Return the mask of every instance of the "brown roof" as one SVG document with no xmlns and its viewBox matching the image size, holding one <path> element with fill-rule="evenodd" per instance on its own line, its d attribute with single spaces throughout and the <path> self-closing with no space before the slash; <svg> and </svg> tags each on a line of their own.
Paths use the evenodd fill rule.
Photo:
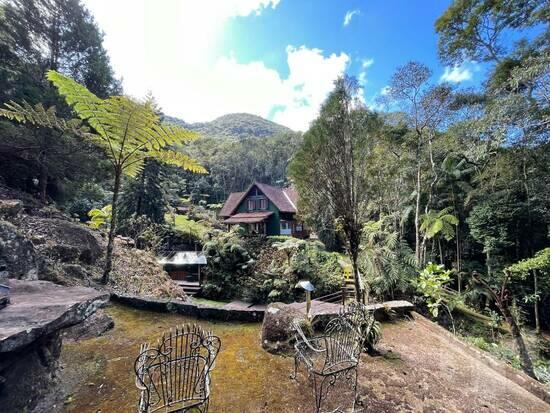
<svg viewBox="0 0 550 413">
<path fill-rule="evenodd" d="M 261 222 L 274 213 L 271 211 L 267 211 L 263 212 L 259 212 L 241 213 L 236 214 L 225 220 L 223 222 L 227 224 L 248 223 L 256 223 Z"/>
<path fill-rule="evenodd" d="M 238 206 L 240 202 L 240 200 L 245 192 L 233 192 L 235 193 L 230 193 L 230 194 L 219 213 L 220 218 L 221 217 L 229 217 Z"/>
<path fill-rule="evenodd" d="M 266 196 L 271 202 L 273 202 L 280 212 L 293 213 L 297 213 L 296 202 L 297 204 L 298 194 L 293 188 L 282 188 L 256 182 L 244 192 L 239 192 L 231 193 L 228 198 L 219 214 L 220 217 L 227 217 L 231 215 L 254 186 L 257 186 Z"/>
</svg>

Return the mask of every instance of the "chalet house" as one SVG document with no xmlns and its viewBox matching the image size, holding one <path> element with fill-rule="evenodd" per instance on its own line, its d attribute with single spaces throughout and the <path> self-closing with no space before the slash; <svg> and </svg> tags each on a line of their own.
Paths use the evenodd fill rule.
<svg viewBox="0 0 550 413">
<path fill-rule="evenodd" d="M 256 182 L 244 192 L 236 192 L 230 194 L 219 214 L 224 223 L 230 225 L 242 225 L 249 234 L 277 235 L 286 235 L 301 238 L 307 237 L 307 233 L 302 223 L 296 219 L 298 194 L 293 188 L 282 188 Z"/>
</svg>

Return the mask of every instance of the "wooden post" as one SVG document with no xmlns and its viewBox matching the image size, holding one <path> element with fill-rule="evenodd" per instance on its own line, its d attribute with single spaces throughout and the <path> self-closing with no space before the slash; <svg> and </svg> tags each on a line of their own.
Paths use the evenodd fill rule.
<svg viewBox="0 0 550 413">
<path fill-rule="evenodd" d="M 306 318 L 309 320 L 311 320 L 311 293 L 310 291 L 306 291 Z"/>
</svg>

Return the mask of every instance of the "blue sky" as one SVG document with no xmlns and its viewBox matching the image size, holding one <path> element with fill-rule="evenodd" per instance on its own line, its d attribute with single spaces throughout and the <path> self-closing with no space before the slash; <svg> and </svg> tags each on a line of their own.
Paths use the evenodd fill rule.
<svg viewBox="0 0 550 413">
<path fill-rule="evenodd" d="M 466 87 L 478 84 L 484 76 L 477 64 L 470 62 L 460 67 L 446 68 L 437 59 L 437 39 L 433 24 L 450 3 L 443 0 L 190 0 L 83 0 L 105 34 L 105 44 L 117 75 L 122 77 L 125 92 L 138 97 L 151 91 L 165 112 L 191 122 L 211 120 L 225 113 L 248 112 L 269 118 L 297 130 L 305 130 L 316 115 L 335 78 L 344 72 L 358 77 L 364 87 L 364 103 L 372 106 L 377 95 L 381 93 L 396 68 L 410 60 L 419 60 L 434 70 L 434 82 L 443 78 Z"/>
</svg>

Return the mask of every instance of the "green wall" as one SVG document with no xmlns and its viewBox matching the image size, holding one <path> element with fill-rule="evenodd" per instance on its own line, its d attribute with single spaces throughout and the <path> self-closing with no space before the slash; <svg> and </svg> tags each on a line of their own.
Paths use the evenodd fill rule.
<svg viewBox="0 0 550 413">
<path fill-rule="evenodd" d="M 279 211 L 275 205 L 268 199 L 268 206 L 267 210 L 274 213 L 267 219 L 266 224 L 266 229 L 267 235 L 280 235 L 280 215 Z M 249 212 L 247 209 L 247 201 L 248 197 L 246 197 L 241 203 L 238 207 L 236 213 L 244 213 Z"/>
</svg>

